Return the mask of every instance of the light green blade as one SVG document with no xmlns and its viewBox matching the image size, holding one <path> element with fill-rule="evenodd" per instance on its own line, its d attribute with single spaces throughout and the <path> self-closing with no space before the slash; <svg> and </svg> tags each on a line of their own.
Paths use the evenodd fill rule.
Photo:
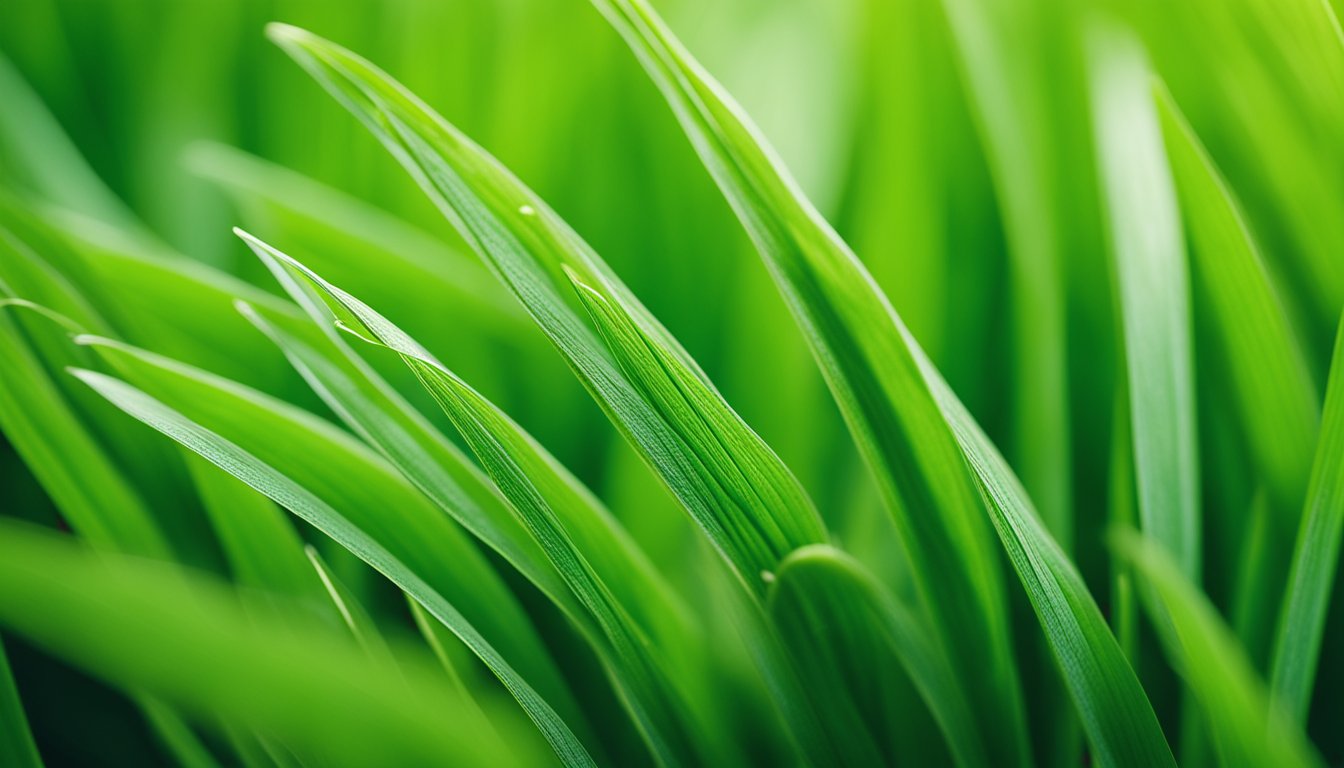
<svg viewBox="0 0 1344 768">
<path fill-rule="evenodd" d="M 826 539 L 820 518 L 805 491 L 779 459 L 731 409 L 684 350 L 621 283 L 587 244 L 535 195 L 492 158 L 389 77 L 364 59 L 309 33 L 283 25 L 271 25 L 267 33 L 383 141 L 526 308 L 609 416 L 669 487 L 748 586 L 760 594 L 759 572 L 771 569 L 793 548 Z M 572 269 L 584 280 L 620 298 L 652 345 L 685 370 L 674 384 L 671 373 L 657 390 L 633 381 L 560 293 L 569 286 L 563 269 Z M 679 413 L 664 397 L 679 397 L 675 389 L 694 389 L 693 408 Z M 738 453 L 732 460 L 712 456 L 719 443 L 731 444 Z"/>
<path fill-rule="evenodd" d="M 303 485 L 274 469 L 261 459 L 124 382 L 90 371 L 74 371 L 75 375 L 123 410 L 243 480 L 322 531 L 403 589 L 462 640 L 500 678 L 566 765 L 579 766 L 593 765 L 585 749 L 553 708 L 440 592 L 400 560 L 396 554 Z M 414 535 L 398 537 L 392 544 L 404 552 L 408 543 L 426 543 Z M 297 432 L 294 427 L 279 427 L 273 422 L 264 429 L 271 436 L 288 432 L 292 438 Z M 325 463 L 332 478 L 346 477 L 339 460 Z M 246 401 L 239 397 L 227 403 L 229 412 L 241 413 Z M 351 479 L 359 481 L 371 476 L 355 469 Z M 343 497 L 345 510 L 357 510 L 348 502 L 358 494 Z M 245 415 L 254 421 L 263 414 L 258 408 Z M 322 437 L 337 443 L 344 441 L 333 432 Z M 315 443 L 306 448 L 332 458 Z M 395 532 L 379 530 L 384 536 L 395 537 Z"/>
<path fill-rule="evenodd" d="M 1323 766 L 1302 732 L 1282 710 L 1270 707 L 1268 694 L 1246 655 L 1208 601 L 1183 574 L 1179 566 L 1160 543 L 1129 531 L 1122 531 L 1113 538 L 1116 551 L 1132 563 L 1142 581 L 1153 589 L 1139 590 L 1171 662 L 1180 671 L 1200 707 L 1224 766 Z"/>
<path fill-rule="evenodd" d="M 1166 147 L 1191 240 L 1196 276 L 1206 290 L 1213 319 L 1232 374 L 1233 390 L 1250 451 L 1273 492 L 1278 508 L 1296 509 L 1305 489 L 1320 416 L 1316 392 L 1299 345 L 1234 195 L 1167 90 L 1159 86 L 1155 92 Z"/>
<path fill-rule="evenodd" d="M 1022 764 L 1028 761 L 1021 694 L 1010 652 L 1003 588 L 989 527 L 978 509 L 982 504 L 956 443 L 928 389 L 914 351 L 918 347 L 859 261 L 809 202 L 739 108 L 681 46 L 644 2 L 599 0 L 596 4 L 625 39 L 673 109 L 687 135 L 754 241 L 805 334 L 856 441 L 898 525 L 936 646 L 950 657 L 962 686 L 982 692 L 975 702 L 977 722 L 991 759 Z"/>
<path fill-rule="evenodd" d="M 1275 698 L 1297 722 L 1304 723 L 1314 686 L 1330 597 L 1338 566 L 1341 536 L 1344 531 L 1344 322 L 1343 318 L 1337 332 L 1320 436 L 1317 444 L 1304 511 L 1279 619 L 1276 641 L 1271 663 L 1271 687 Z"/>
<path fill-rule="evenodd" d="M 246 610 L 236 592 L 167 565 L 94 551 L 24 525 L 0 521 L 0 622 L 48 650 L 115 684 L 152 693 L 198 714 L 211 713 L 253 723 L 281 734 L 337 765 L 366 765 L 394 753 L 425 763 L 495 765 L 536 761 L 521 741 L 519 753 L 507 753 L 479 735 L 477 723 L 444 685 L 434 685 L 432 674 L 405 680 L 384 667 L 370 665 L 359 652 L 315 626 L 265 620 L 266 609 Z M 492 713 L 500 724 L 511 723 L 506 712 Z"/>
<path fill-rule="evenodd" d="M 1136 42 L 1121 31 L 1098 23 L 1089 28 L 1088 47 L 1094 126 L 1117 281 L 1129 396 L 1139 518 L 1144 532 L 1167 547 L 1189 579 L 1198 582 L 1201 564 L 1199 478 L 1188 272 L 1176 194 L 1168 167 L 1145 59 Z"/>
</svg>

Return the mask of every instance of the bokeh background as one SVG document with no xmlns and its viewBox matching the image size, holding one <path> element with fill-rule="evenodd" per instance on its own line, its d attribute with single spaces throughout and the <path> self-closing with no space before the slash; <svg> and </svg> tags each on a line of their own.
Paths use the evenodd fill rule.
<svg viewBox="0 0 1344 768">
<path fill-rule="evenodd" d="M 704 555 L 688 522 L 533 328 L 495 306 L 508 301 L 474 262 L 434 208 L 374 139 L 261 35 L 273 19 L 308 28 L 378 63 L 501 160 L 580 232 L 702 364 L 727 399 L 797 473 L 847 547 L 880 566 L 886 519 L 805 345 L 742 231 L 656 92 L 619 39 L 584 0 L 127 0 L 6 0 L 0 10 L 0 181 L 14 193 L 138 231 L 160 247 L 277 290 L 228 228 L 241 223 L 299 257 L 330 258 L 327 275 L 388 314 L 505 409 L 602 496 L 665 570 L 692 583 Z M 1303 77 L 1301 58 L 1287 55 L 1301 30 L 1265 0 L 1191 2 L 1078 0 L 989 1 L 1003 35 L 991 39 L 966 20 L 972 0 L 660 0 L 655 5 L 693 52 L 753 116 L 818 207 L 860 255 L 951 384 L 1017 469 L 1046 518 L 1101 597 L 1108 573 L 1101 542 L 1113 490 L 1109 482 L 1119 369 L 1106 229 L 1098 194 L 1083 53 L 1089 21 L 1100 15 L 1132 29 L 1243 202 L 1321 387 L 1344 290 L 1344 101 L 1334 61 L 1306 62 L 1327 76 Z M 40 743 L 73 761 L 85 758 L 81 742 L 137 755 L 147 739 L 130 715 L 116 721 L 115 694 L 7 637 Z M 1197 341 L 1206 508 L 1245 510 L 1255 493 L 1212 351 Z M 409 300 L 350 264 L 376 246 L 351 242 L 305 218 L 302 207 L 327 211 L 344 194 L 396 218 L 396 222 L 349 203 L 425 269 L 398 284 Z M 1244 514 L 1208 524 L 1207 590 L 1220 605 L 1226 601 Z M 55 511 L 6 445 L 0 467 L 6 512 L 51 521 Z M 276 373 L 270 391 L 321 412 L 301 381 Z M 1341 735 L 1316 722 L 1312 730 L 1327 756 L 1341 756 Z M 1327 655 L 1318 690 L 1337 690 L 1342 674 Z M 1341 640 L 1337 605 L 1325 647 Z M 275 360 L 244 360 L 259 370 Z"/>
</svg>

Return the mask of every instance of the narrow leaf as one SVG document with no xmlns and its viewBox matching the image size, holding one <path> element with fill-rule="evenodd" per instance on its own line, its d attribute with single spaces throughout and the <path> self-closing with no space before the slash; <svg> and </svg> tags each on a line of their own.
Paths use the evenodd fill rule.
<svg viewBox="0 0 1344 768">
<path fill-rule="evenodd" d="M 1299 345 L 1236 199 L 1223 177 L 1165 87 L 1156 88 L 1156 99 L 1166 146 L 1192 242 L 1193 262 L 1199 281 L 1207 290 L 1212 317 L 1229 364 L 1235 400 L 1247 437 L 1246 444 L 1274 494 L 1278 508 L 1296 510 L 1305 489 L 1320 417 L 1316 392 Z"/>
<path fill-rule="evenodd" d="M 1150 590 L 1139 590 L 1171 662 L 1183 676 L 1200 707 L 1224 765 L 1272 766 L 1319 766 L 1324 765 L 1297 726 L 1280 708 L 1270 706 L 1268 694 L 1246 655 L 1208 601 L 1183 574 L 1180 567 L 1165 550 L 1165 545 L 1123 530 L 1113 540 L 1118 553 L 1130 561 Z"/>
<path fill-rule="evenodd" d="M 1089 50 L 1094 125 L 1117 280 L 1128 384 L 1139 517 L 1143 532 L 1166 545 L 1187 576 L 1197 582 L 1200 570 L 1199 478 L 1188 276 L 1176 195 L 1163 146 L 1161 130 L 1151 94 L 1149 72 L 1136 42 L 1117 30 L 1099 24 L 1090 28 Z"/>
<path fill-rule="evenodd" d="M 1337 332 L 1320 436 L 1317 445 L 1307 496 L 1278 625 L 1277 636 L 1271 664 L 1271 686 L 1275 698 L 1298 723 L 1304 722 L 1314 686 L 1331 594 L 1338 568 L 1341 537 L 1344 533 L 1344 322 L 1343 318 Z"/>
<path fill-rule="evenodd" d="M 686 352 L 630 293 L 590 247 L 547 206 L 496 161 L 384 73 L 353 53 L 304 31 L 283 25 L 270 25 L 267 34 L 372 131 L 417 180 L 464 237 L 522 303 L 610 417 L 682 503 L 749 588 L 762 593 L 757 573 L 771 569 L 793 548 L 825 539 L 819 516 L 794 476 L 723 400 Z M 690 374 L 679 383 L 696 391 L 693 414 L 677 414 L 631 380 L 561 294 L 567 267 L 584 280 L 618 295 L 649 340 Z M 740 453 L 736 465 L 698 459 L 714 450 L 714 441 L 732 442 Z M 700 423 L 673 420 L 680 416 Z"/>
<path fill-rule="evenodd" d="M 161 361 L 140 357 L 142 374 L 158 369 L 157 384 L 191 385 L 196 394 L 182 400 L 199 407 L 214 399 L 217 414 L 229 417 L 241 438 L 253 438 L 250 448 L 262 450 L 263 459 L 122 381 L 93 372 L 75 371 L 77 376 L 130 415 L 156 429 L 234 475 L 321 530 L 402 588 L 464 641 L 505 684 L 567 765 L 590 765 L 592 760 L 559 715 L 472 624 L 420 572 L 431 574 L 437 584 L 453 584 L 443 567 L 473 566 L 473 578 L 452 591 L 456 597 L 478 604 L 489 626 L 500 626 L 513 601 L 490 587 L 495 581 L 491 571 L 474 569 L 475 554 L 458 546 L 456 537 L 425 517 L 416 525 L 386 524 L 385 513 L 416 510 L 414 499 L 351 461 L 357 454 L 348 438 L 333 430 L 313 428 L 311 441 L 303 445 L 302 421 L 272 403 L 269 408 L 257 402 L 258 393 L 247 396 L 209 385 L 209 379 L 187 377 L 184 370 L 153 364 Z M 522 617 L 514 616 L 499 638 L 508 647 L 532 647 L 515 653 L 517 663 L 537 672 L 534 679 L 558 687 L 546 670 L 547 656 L 536 648 Z M 318 495 L 267 463 L 304 453 L 322 467 L 320 473 L 303 479 L 335 497 L 353 522 Z M 123 363 L 133 363 L 138 353 L 122 348 Z M 284 450 L 276 450 L 274 435 L 287 434 Z M 401 555 L 418 564 L 417 571 L 407 566 Z M 370 536 L 363 527 L 379 532 Z M 368 506 L 356 502 L 366 498 Z"/>
</svg>

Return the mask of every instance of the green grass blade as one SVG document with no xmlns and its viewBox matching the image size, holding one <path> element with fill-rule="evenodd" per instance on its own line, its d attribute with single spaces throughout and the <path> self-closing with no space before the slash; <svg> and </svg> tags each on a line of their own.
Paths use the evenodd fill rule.
<svg viewBox="0 0 1344 768">
<path fill-rule="evenodd" d="M 2 644 L 0 644 L 0 763 L 17 768 L 42 768 L 43 764 L 32 736 L 18 691 Z"/>
<path fill-rule="evenodd" d="M 191 146 L 185 162 L 193 171 L 224 189 L 237 204 L 248 226 L 267 233 L 272 241 L 286 241 L 309 264 L 339 284 L 351 286 L 376 305 L 395 301 L 397 305 L 436 310 L 437 320 L 453 330 L 440 332 L 432 341 L 471 341 L 462 337 L 486 335 L 512 337 L 530 326 L 527 317 L 480 264 L 432 235 L 362 201 L 285 168 L 223 144 L 203 143 Z M 463 334 L 460 324 L 472 328 L 472 334 Z"/>
<path fill-rule="evenodd" d="M 491 157 L 370 63 L 331 43 L 289 26 L 271 25 L 269 35 L 380 138 L 519 299 L 609 416 L 678 498 L 751 590 L 763 593 L 757 574 L 774 567 L 791 549 L 826 538 L 819 516 L 799 483 L 777 457 L 730 408 L 683 349 L 642 306 L 584 241 L 535 195 Z M 568 286 L 564 267 L 620 298 L 650 342 L 685 369 L 679 386 L 696 389 L 693 413 L 678 412 L 652 397 L 658 394 L 631 381 L 559 292 Z M 741 454 L 733 461 L 703 461 L 697 457 L 713 453 L 716 442 L 732 443 Z"/>
<path fill-rule="evenodd" d="M 1153 588 L 1139 591 L 1171 661 L 1183 676 L 1203 713 L 1223 765 L 1259 766 L 1319 766 L 1323 764 L 1300 730 L 1280 708 L 1271 708 L 1268 694 L 1243 649 L 1206 599 L 1183 574 L 1180 566 L 1165 550 L 1165 545 L 1123 530 L 1113 540 L 1118 553 L 1132 563 L 1142 582 Z"/>
<path fill-rule="evenodd" d="M 1009 559 L 1021 581 L 1056 660 L 1096 758 L 1101 765 L 1175 766 L 1175 761 L 1144 690 L 1073 563 L 1047 532 L 1016 476 L 976 422 L 926 360 L 926 372 L 979 484 L 993 523 Z"/>
<path fill-rule="evenodd" d="M 139 237 L 154 241 L 124 203 L 98 178 L 37 94 L 31 89 L 8 59 L 0 54 L 0 101 L 10 106 L 0 116 L 0 170 L 10 185 L 23 184 L 50 200 L 113 224 L 133 229 Z"/>
<path fill-rule="evenodd" d="M 260 255 L 311 281 L 333 299 L 333 310 L 350 319 L 343 325 L 401 354 L 435 397 L 542 549 L 605 639 L 597 648 L 614 658 L 618 684 L 629 686 L 634 716 L 659 760 L 679 764 L 709 759 L 686 729 L 697 727 L 683 701 L 685 691 L 677 685 L 691 683 L 696 673 L 683 654 L 691 650 L 685 610 L 593 495 L 537 443 L 501 411 L 448 370 L 401 331 L 363 303 L 273 248 L 249 238 Z"/>
<path fill-rule="evenodd" d="M 739 419 L 733 417 L 720 397 L 688 366 L 639 326 L 635 312 L 610 286 L 596 287 L 565 267 L 578 295 L 627 377 L 683 437 L 684 451 L 704 468 L 695 473 L 705 486 L 697 495 L 715 497 L 718 507 L 729 512 L 700 522 L 703 526 L 715 525 L 710 537 L 752 586 L 758 583 L 751 575 L 764 576 L 803 542 L 824 541 L 828 535 L 804 491 L 759 437 Z M 774 514 L 776 510 L 801 510 L 804 514 Z M 759 570 L 742 573 L 749 566 Z"/>
<path fill-rule="evenodd" d="M 930 613 L 936 644 L 951 656 L 963 686 L 983 692 L 976 702 L 977 719 L 991 759 L 1024 764 L 1028 760 L 1020 689 L 1011 660 L 1002 583 L 988 525 L 979 511 L 981 503 L 955 441 L 929 391 L 913 351 L 917 345 L 859 261 L 804 196 L 743 113 L 690 56 L 643 2 L 602 0 L 597 5 L 626 40 L 673 109 L 687 135 L 753 239 L 808 340 L 855 439 L 893 513 L 909 555 L 922 602 Z"/>
<path fill-rule="evenodd" d="M 1117 279 L 1127 374 L 1139 517 L 1143 531 L 1167 547 L 1190 579 L 1198 581 L 1200 566 L 1199 474 L 1187 265 L 1176 195 L 1163 146 L 1161 130 L 1151 93 L 1148 67 L 1136 42 L 1114 29 L 1098 24 L 1090 28 L 1088 53 L 1097 149 Z"/>
<path fill-rule="evenodd" d="M 478 735 L 476 723 L 445 687 L 431 684 L 432 675 L 403 680 L 367 663 L 359 652 L 314 626 L 262 620 L 266 610 L 246 611 L 233 591 L 163 564 L 99 553 L 9 521 L 0 525 L 0 621 L 44 648 L 118 685 L 151 692 L 201 715 L 209 712 L 260 725 L 290 738 L 335 764 L 361 766 L 396 753 L 426 763 L 496 765 L 532 758 L 526 751 L 509 755 Z M 502 711 L 498 723 L 510 722 Z"/>
<path fill-rule="evenodd" d="M 1192 243 L 1196 276 L 1207 289 L 1211 313 L 1231 369 L 1235 400 L 1248 437 L 1246 441 L 1280 508 L 1296 510 L 1306 486 L 1320 416 L 1316 389 L 1287 317 L 1235 196 L 1165 87 L 1157 87 L 1156 98 L 1167 150 Z"/>
<path fill-rule="evenodd" d="M 1344 530 L 1344 323 L 1342 319 L 1337 333 L 1321 431 L 1312 468 L 1308 493 L 1280 616 L 1271 666 L 1271 688 L 1275 698 L 1297 722 L 1304 722 L 1314 686 L 1330 596 L 1338 567 L 1341 535 Z"/>
<path fill-rule="evenodd" d="M 583 614 L 541 550 L 479 469 L 459 450 L 398 395 L 331 330 L 320 336 L 311 332 L 311 325 L 249 304 L 240 304 L 240 311 L 280 347 L 307 382 L 346 424 L 377 450 L 432 501 L 507 560 L 572 618 Z M 283 284 L 316 321 L 329 322 L 330 314 L 322 303 L 304 292 L 309 289 L 276 265 Z"/>
<path fill-rule="evenodd" d="M 844 553 L 824 544 L 798 549 L 785 560 L 771 583 L 767 606 L 823 717 L 834 720 L 829 730 L 846 738 L 831 747 L 845 764 L 857 766 L 898 763 L 891 741 L 891 719 L 897 705 L 890 697 L 889 665 L 899 661 L 920 691 L 942 729 L 951 752 L 960 766 L 990 765 L 975 734 L 970 705 L 943 656 L 934 650 L 921 615 L 892 596 L 863 566 Z"/>
<path fill-rule="evenodd" d="M 123 410 L 238 477 L 317 528 L 394 582 L 455 633 L 501 680 L 532 719 L 566 765 L 593 765 L 589 755 L 559 715 L 450 601 L 398 558 L 396 554 L 301 484 L 279 472 L 258 457 L 124 382 L 91 371 L 74 371 L 78 377 Z M 314 443 L 306 449 L 322 454 L 330 476 L 338 479 L 353 471 L 352 478 L 359 482 L 371 476 L 366 472 L 341 467 L 344 462 Z M 245 409 L 247 400 L 235 397 L 225 410 L 242 415 L 255 423 L 264 413 L 257 408 Z M 273 421 L 262 430 L 269 435 L 297 432 L 293 427 L 278 427 Z M 344 443 L 348 440 L 333 431 L 322 435 L 322 442 Z M 414 535 L 393 543 L 399 549 L 407 552 L 407 544 L 419 539 Z M 380 498 L 379 513 L 398 509 Z M 342 507 L 348 511 L 354 508 L 348 501 L 358 495 L 348 495 Z M 510 604 L 507 598 L 498 602 L 496 607 Z M 433 535 L 440 544 L 446 539 L 441 535 Z"/>
<path fill-rule="evenodd" d="M 0 428 L 73 529 L 92 543 L 111 549 L 164 558 L 170 557 L 170 548 L 145 503 L 92 436 L 87 431 L 27 343 L 13 317 L 15 305 L 9 302 L 0 308 L 0 371 Z"/>
<path fill-rule="evenodd" d="M 220 378 L 130 346 L 103 339 L 80 337 L 77 342 L 90 346 L 163 404 L 236 445 L 315 493 L 359 527 L 387 546 L 403 563 L 450 600 L 537 688 L 558 702 L 567 702 L 567 689 L 530 620 L 489 563 L 454 522 L 439 511 L 378 456 L 348 434 L 302 410 Z"/>
</svg>

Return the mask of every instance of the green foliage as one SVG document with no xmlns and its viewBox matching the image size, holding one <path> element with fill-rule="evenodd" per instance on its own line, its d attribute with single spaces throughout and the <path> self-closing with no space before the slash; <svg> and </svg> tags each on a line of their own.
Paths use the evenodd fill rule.
<svg viewBox="0 0 1344 768">
<path fill-rule="evenodd" d="M 1325 1 L 873 0 L 768 3 L 650 0 L 143 4 L 64 1 L 0 6 L 0 337 L 0 764 L 394 765 L 1147 765 L 1320 766 L 1344 760 L 1339 553 L 1344 500 L 1344 174 L 1344 36 Z"/>
</svg>

